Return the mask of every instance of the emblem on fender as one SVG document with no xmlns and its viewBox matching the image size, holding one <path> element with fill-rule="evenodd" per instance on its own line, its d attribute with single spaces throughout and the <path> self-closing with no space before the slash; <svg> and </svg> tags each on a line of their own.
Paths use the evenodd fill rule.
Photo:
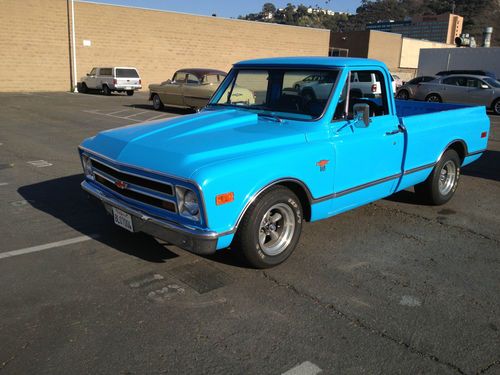
<svg viewBox="0 0 500 375">
<path fill-rule="evenodd" d="M 321 160 L 316 163 L 317 164 L 315 165 L 320 167 L 320 171 L 323 172 L 326 170 L 326 166 L 329 162 L 329 160 Z"/>
</svg>

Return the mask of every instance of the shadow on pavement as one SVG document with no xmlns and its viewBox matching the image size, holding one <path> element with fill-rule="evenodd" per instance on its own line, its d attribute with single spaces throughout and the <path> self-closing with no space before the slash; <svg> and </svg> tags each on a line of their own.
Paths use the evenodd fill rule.
<svg viewBox="0 0 500 375">
<path fill-rule="evenodd" d="M 481 156 L 480 159 L 467 166 L 463 167 L 462 172 L 463 175 L 471 176 L 476 177 L 487 179 L 495 181 L 500 181 L 500 151 L 488 150 Z"/>
<path fill-rule="evenodd" d="M 91 198 L 81 189 L 80 184 L 83 179 L 83 175 L 79 174 L 59 178 L 34 184 L 23 186 L 18 189 L 18 193 L 35 208 L 48 214 L 62 221 L 69 226 L 85 235 L 97 235 L 96 240 L 122 252 L 150 262 L 161 263 L 178 256 L 160 244 L 152 237 L 139 233 L 130 233 L 116 226 L 101 204 L 96 200 Z"/>
</svg>

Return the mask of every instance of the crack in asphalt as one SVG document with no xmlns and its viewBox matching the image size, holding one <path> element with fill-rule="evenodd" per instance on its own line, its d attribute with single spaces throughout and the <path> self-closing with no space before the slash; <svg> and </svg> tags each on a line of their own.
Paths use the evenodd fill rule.
<svg viewBox="0 0 500 375">
<path fill-rule="evenodd" d="M 500 365 L 500 360 L 495 360 L 495 361 L 486 366 L 479 369 L 476 373 L 477 374 L 483 374 L 487 372 L 495 366 Z"/>
<path fill-rule="evenodd" d="M 355 326 L 380 337 L 390 341 L 404 348 L 413 353 L 425 358 L 427 358 L 435 362 L 454 370 L 460 374 L 467 374 L 462 369 L 453 363 L 442 360 L 433 354 L 422 351 L 398 338 L 394 337 L 383 331 L 369 326 L 369 325 L 358 318 L 350 316 L 339 309 L 334 305 L 330 303 L 326 303 L 317 297 L 300 291 L 292 284 L 280 281 L 271 275 L 266 271 L 262 271 L 263 277 L 279 287 L 288 289 L 300 297 L 307 299 L 320 306 L 334 313 L 342 319 L 347 321 Z"/>
<path fill-rule="evenodd" d="M 460 226 L 447 223 L 437 220 L 420 215 L 402 210 L 398 208 L 389 207 L 373 203 L 372 205 L 378 209 L 382 209 L 383 210 L 396 212 L 413 218 L 420 219 L 430 223 L 437 224 L 447 227 L 456 229 L 462 231 L 464 231 L 468 233 L 482 238 L 488 240 L 492 241 L 500 245 L 500 240 L 496 238 L 492 237 L 476 231 L 472 229 Z"/>
<path fill-rule="evenodd" d="M 15 354 L 10 357 L 12 358 L 10 358 L 0 364 L 0 371 L 2 370 L 11 362 L 20 354 L 18 353 Z M 30 344 L 30 342 L 26 342 L 25 344 L 21 346 L 20 350 L 22 351 L 26 349 Z"/>
</svg>

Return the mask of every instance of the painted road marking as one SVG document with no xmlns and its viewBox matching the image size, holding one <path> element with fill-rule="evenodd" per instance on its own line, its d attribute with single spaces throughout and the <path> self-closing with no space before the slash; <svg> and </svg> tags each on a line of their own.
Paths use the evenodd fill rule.
<svg viewBox="0 0 500 375">
<path fill-rule="evenodd" d="M 94 239 L 98 237 L 97 235 L 91 235 L 89 236 L 81 236 L 65 240 L 54 242 L 36 246 L 30 247 L 27 248 L 0 253 L 0 259 L 2 259 L 31 253 L 38 252 L 50 249 L 64 246 L 68 245 L 82 242 Z"/>
<path fill-rule="evenodd" d="M 9 184 L 5 182 L 0 182 L 0 186 L 5 186 Z"/>
<path fill-rule="evenodd" d="M 125 117 L 128 118 L 140 115 L 146 113 L 150 112 L 148 111 L 143 111 L 127 116 Z"/>
<path fill-rule="evenodd" d="M 53 164 L 48 162 L 44 160 L 36 160 L 34 161 L 28 161 L 27 163 L 38 168 L 47 167 L 52 166 Z"/>
<path fill-rule="evenodd" d="M 405 295 L 401 297 L 400 304 L 404 306 L 415 307 L 421 306 L 421 301 L 417 299 L 418 298 L 411 296 Z"/>
<path fill-rule="evenodd" d="M 176 117 L 175 115 L 164 113 L 157 115 L 144 119 L 137 119 L 132 117 L 145 114 L 151 111 L 142 111 L 126 116 L 119 116 L 115 114 L 121 112 L 130 111 L 130 109 L 125 110 L 117 111 L 109 113 L 103 113 L 98 110 L 83 110 L 83 112 L 89 113 L 94 115 L 98 115 L 105 116 L 137 122 L 146 122 L 162 118 L 167 118 Z"/>
<path fill-rule="evenodd" d="M 318 374 L 323 371 L 319 368 L 319 367 L 312 363 L 308 361 L 307 361 L 289 370 L 282 374 L 283 375 L 314 375 Z"/>
<path fill-rule="evenodd" d="M 21 200 L 17 201 L 10 202 L 10 203 L 12 206 L 17 207 L 23 206 L 28 204 L 28 201 L 26 200 Z"/>
</svg>

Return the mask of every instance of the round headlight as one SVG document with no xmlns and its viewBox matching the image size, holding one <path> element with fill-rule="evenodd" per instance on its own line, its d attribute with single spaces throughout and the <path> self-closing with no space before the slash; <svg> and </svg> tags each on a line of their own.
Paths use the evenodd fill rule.
<svg viewBox="0 0 500 375">
<path fill-rule="evenodd" d="M 86 156 L 83 156 L 82 158 L 85 176 L 91 179 L 95 178 L 94 177 L 93 171 L 92 168 L 92 164 L 91 159 Z"/>
<path fill-rule="evenodd" d="M 198 203 L 197 198 L 194 192 L 188 190 L 184 196 L 184 207 L 188 212 L 190 215 L 195 216 L 199 213 L 199 207 Z"/>
</svg>

